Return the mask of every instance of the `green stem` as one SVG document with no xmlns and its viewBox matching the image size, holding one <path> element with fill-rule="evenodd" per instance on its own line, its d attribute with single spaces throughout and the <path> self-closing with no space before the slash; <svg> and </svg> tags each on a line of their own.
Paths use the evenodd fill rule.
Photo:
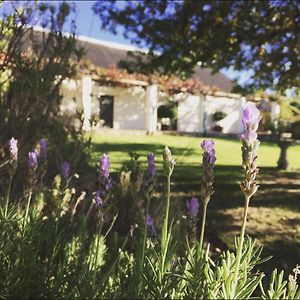
<svg viewBox="0 0 300 300">
<path fill-rule="evenodd" d="M 166 207 L 165 216 L 163 225 L 162 229 L 161 242 L 161 271 L 159 275 L 159 282 L 160 280 L 161 282 L 164 271 L 165 259 L 167 243 L 168 235 L 168 228 L 170 200 L 170 181 L 171 175 L 168 175 L 167 178 L 167 188 Z"/>
<path fill-rule="evenodd" d="M 238 277 L 241 259 L 242 251 L 244 240 L 245 231 L 247 218 L 249 204 L 250 198 L 249 196 L 247 197 L 245 197 L 245 203 L 243 217 L 243 221 L 241 229 L 238 247 L 237 251 L 236 262 L 234 273 L 233 289 L 233 293 L 231 298 L 234 298 L 237 285 L 238 281 Z"/>
<path fill-rule="evenodd" d="M 146 241 L 147 233 L 147 216 L 149 212 L 150 202 L 150 198 L 148 194 L 147 196 L 146 214 L 146 215 L 145 219 L 143 236 L 142 245 L 142 249 L 140 261 L 138 277 L 139 289 L 138 294 L 140 294 L 141 287 L 141 283 L 140 281 L 143 268 L 145 256 Z"/>
<path fill-rule="evenodd" d="M 98 231 L 97 237 L 96 250 L 94 264 L 93 282 L 93 291 L 95 290 L 94 287 L 95 287 L 96 279 L 97 267 L 98 257 L 99 247 L 101 235 L 102 230 L 103 226 L 103 213 L 101 213 L 99 217 L 100 222 L 100 226 L 99 223 L 97 227 Z M 97 230 L 96 231 L 97 233 Z"/>
<path fill-rule="evenodd" d="M 166 214 L 165 218 L 166 234 L 167 232 L 168 227 L 169 215 L 170 199 L 170 179 L 171 177 L 170 174 L 167 178 L 167 195 L 166 210 Z"/>
<path fill-rule="evenodd" d="M 97 265 L 98 255 L 99 248 L 100 236 L 100 231 L 99 234 L 97 237 L 96 251 L 95 255 L 94 266 L 93 283 L 93 291 L 94 289 L 94 288 L 96 280 Z"/>
<path fill-rule="evenodd" d="M 204 201 L 202 216 L 202 220 L 200 236 L 197 254 L 197 258 L 200 258 L 200 256 L 202 252 L 204 236 L 205 227 L 206 217 L 207 209 L 207 205 L 208 201 Z"/>
<path fill-rule="evenodd" d="M 24 223 L 24 228 L 25 230 L 25 225 L 26 225 L 29 211 L 32 195 L 32 189 L 30 189 L 28 199 L 26 210 L 25 214 Z"/>
<path fill-rule="evenodd" d="M 163 249 L 166 244 L 166 242 L 168 234 L 168 223 L 169 215 L 170 197 L 170 175 L 168 175 L 167 178 L 167 191 L 166 204 L 166 208 L 164 221 L 162 231 L 162 247 Z"/>
<path fill-rule="evenodd" d="M 5 211 L 5 219 L 7 216 L 8 208 L 10 196 L 12 181 L 13 176 L 11 175 L 10 175 L 8 188 L 6 200 Z"/>
</svg>

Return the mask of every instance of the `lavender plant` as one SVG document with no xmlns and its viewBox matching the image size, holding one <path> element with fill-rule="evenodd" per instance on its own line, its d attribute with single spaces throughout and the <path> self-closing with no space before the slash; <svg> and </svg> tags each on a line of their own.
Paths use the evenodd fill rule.
<svg viewBox="0 0 300 300">
<path fill-rule="evenodd" d="M 137 294 L 138 296 L 141 292 L 142 287 L 141 286 L 142 283 L 141 278 L 144 266 L 145 254 L 146 243 L 147 235 L 147 229 L 149 229 L 151 235 L 155 236 L 154 220 L 149 214 L 150 202 L 151 196 L 153 192 L 154 185 L 156 173 L 155 156 L 150 152 L 147 156 L 147 170 L 144 175 L 143 186 L 143 192 L 145 196 L 146 200 L 146 206 L 145 217 L 144 228 L 141 240 L 142 240 L 141 246 L 140 257 L 138 261 L 138 290 Z"/>
<path fill-rule="evenodd" d="M 214 146 L 214 142 L 211 140 L 204 140 L 201 144 L 203 151 L 203 160 L 202 158 L 203 166 L 203 172 L 201 184 L 201 199 L 203 206 L 203 210 L 201 230 L 199 245 L 197 251 L 197 255 L 199 256 L 202 250 L 203 244 L 205 224 L 207 208 L 210 198 L 213 193 L 213 182 L 214 178 L 213 173 L 213 169 L 215 165 L 216 159 Z"/>
<path fill-rule="evenodd" d="M 0 215 L 0 298 L 90 298 L 101 298 L 218 299 L 247 299 L 256 297 L 262 299 L 300 299 L 300 292 L 297 282 L 297 277 L 300 273 L 299 265 L 293 270 L 294 274 L 285 279 L 283 272 L 274 271 L 268 284 L 263 281 L 264 274 L 257 267 L 270 258 L 261 258 L 263 248 L 252 238 L 245 236 L 247 216 L 250 200 L 255 194 L 258 188 L 256 177 L 258 172 L 257 161 L 257 152 L 259 145 L 256 133 L 260 119 L 260 113 L 253 104 L 248 104 L 243 112 L 242 153 L 242 164 L 246 175 L 240 185 L 245 200 L 242 224 L 240 234 L 235 243 L 235 251 L 223 251 L 218 258 L 212 258 L 209 243 L 204 247 L 204 235 L 208 204 L 214 191 L 214 170 L 216 157 L 213 140 L 205 140 L 201 143 L 203 171 L 201 180 L 200 201 L 194 196 L 186 202 L 188 217 L 192 223 L 194 234 L 185 233 L 189 237 L 186 244 L 179 240 L 176 229 L 179 223 L 171 209 L 171 178 L 175 165 L 175 161 L 168 146 L 163 149 L 163 168 L 166 179 L 166 196 L 162 224 L 160 232 L 155 214 L 150 215 L 150 204 L 157 175 L 157 169 L 153 153 L 147 156 L 147 168 L 141 184 L 141 192 L 135 195 L 144 199 L 145 213 L 139 222 L 141 230 L 134 230 L 134 225 L 124 238 L 117 235 L 113 228 L 118 215 L 110 217 L 109 204 L 115 199 L 110 197 L 114 192 L 115 187 L 110 176 L 110 161 L 108 155 L 101 155 L 96 190 L 94 185 L 91 191 L 76 191 L 70 166 L 67 162 L 62 163 L 61 174 L 55 177 L 51 193 L 46 195 L 45 200 L 50 195 L 58 204 L 58 211 L 53 210 L 48 213 L 46 209 L 36 209 L 37 185 L 42 182 L 42 176 L 38 175 L 42 164 L 47 164 L 48 155 L 46 139 L 40 140 L 38 149 L 28 153 L 27 160 L 27 187 L 18 206 L 14 204 L 9 188 L 5 202 L 5 213 Z M 9 144 L 9 173 L 12 181 L 19 163 L 17 141 L 13 137 Z M 129 238 L 137 238 L 137 251 L 127 246 Z M 104 229 L 103 223 L 111 221 Z M 43 188 L 39 193 L 46 193 Z M 22 205 L 27 200 L 26 207 Z"/>
<path fill-rule="evenodd" d="M 258 188 L 255 180 L 258 172 L 257 163 L 257 155 L 256 153 L 260 144 L 256 137 L 258 137 L 256 132 L 261 118 L 260 112 L 255 105 L 251 103 L 243 110 L 243 115 L 242 119 L 243 127 L 243 131 L 241 136 L 242 142 L 242 164 L 245 171 L 245 179 L 241 182 L 240 186 L 245 198 L 244 212 L 243 217 L 243 221 L 241 229 L 240 236 L 238 243 L 236 258 L 236 262 L 234 272 L 234 277 L 231 296 L 233 298 L 236 294 L 236 287 L 237 289 L 239 271 L 241 260 L 242 250 L 244 242 L 245 229 L 246 225 L 248 210 L 250 198 L 255 194 Z"/>
</svg>

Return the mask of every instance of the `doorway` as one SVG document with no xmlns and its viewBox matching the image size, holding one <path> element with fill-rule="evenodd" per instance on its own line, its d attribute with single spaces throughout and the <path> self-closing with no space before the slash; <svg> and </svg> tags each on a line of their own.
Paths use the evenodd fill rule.
<svg viewBox="0 0 300 300">
<path fill-rule="evenodd" d="M 114 96 L 102 95 L 99 100 L 100 110 L 100 117 L 101 127 L 106 127 L 113 128 L 113 114 L 114 100 Z"/>
</svg>

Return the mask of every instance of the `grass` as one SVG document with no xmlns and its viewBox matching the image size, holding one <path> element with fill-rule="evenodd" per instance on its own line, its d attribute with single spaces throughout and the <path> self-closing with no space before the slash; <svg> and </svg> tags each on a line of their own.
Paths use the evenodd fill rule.
<svg viewBox="0 0 300 300">
<path fill-rule="evenodd" d="M 248 222 L 247 233 L 257 238 L 265 247 L 265 254 L 273 253 L 274 258 L 267 268 L 280 267 L 290 271 L 300 260 L 300 219 L 299 215 L 300 209 L 300 158 L 300 146 L 291 146 L 288 151 L 288 158 L 290 165 L 290 171 L 280 171 L 276 170 L 277 161 L 279 157 L 279 147 L 271 143 L 263 142 L 258 152 L 258 163 L 261 169 L 257 179 L 260 185 L 259 191 L 251 201 Z M 193 196 L 199 197 L 201 173 L 201 152 L 200 143 L 204 138 L 182 136 L 166 135 L 149 136 L 136 134 L 129 135 L 112 133 L 114 134 L 96 134 L 93 139 L 93 164 L 97 164 L 102 153 L 109 154 L 113 172 L 120 170 L 123 162 L 129 159 L 128 152 L 133 151 L 140 155 L 139 160 L 146 166 L 146 155 L 151 152 L 155 154 L 159 173 L 162 174 L 162 150 L 165 144 L 169 146 L 177 163 L 172 179 L 174 183 L 172 189 L 172 203 L 177 209 L 172 211 L 184 213 L 186 200 Z M 215 249 L 225 248 L 232 243 L 233 234 L 237 234 L 242 218 L 242 196 L 238 184 L 244 175 L 241 166 L 241 142 L 237 139 L 214 138 L 216 146 L 217 163 L 215 171 L 215 194 L 209 205 L 207 231 L 206 237 L 212 244 Z"/>
<path fill-rule="evenodd" d="M 94 158 L 98 158 L 99 154 L 107 152 L 110 156 L 113 169 L 117 169 L 123 161 L 127 159 L 129 151 L 134 151 L 142 155 L 141 160 L 146 161 L 145 157 L 149 152 L 153 152 L 156 156 L 157 161 L 161 161 L 161 153 L 164 145 L 168 145 L 172 152 L 176 158 L 178 164 L 200 164 L 201 158 L 201 152 L 200 143 L 203 138 L 182 136 L 166 135 L 158 135 L 154 136 L 140 135 L 104 134 L 96 134 L 93 139 L 94 147 Z M 216 146 L 216 151 L 218 160 L 217 164 L 224 166 L 241 166 L 241 161 L 240 150 L 241 144 L 238 139 L 234 139 L 214 138 Z M 262 167 L 276 167 L 277 162 L 279 155 L 279 148 L 275 145 L 271 143 L 262 143 L 258 153 L 259 159 L 259 165 Z M 289 162 L 293 169 L 299 169 L 300 165 L 299 154 L 300 146 L 293 146 L 288 151 Z"/>
</svg>

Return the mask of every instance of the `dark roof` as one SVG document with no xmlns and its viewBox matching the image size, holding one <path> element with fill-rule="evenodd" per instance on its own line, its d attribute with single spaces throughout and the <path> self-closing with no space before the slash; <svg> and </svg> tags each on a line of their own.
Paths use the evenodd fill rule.
<svg viewBox="0 0 300 300">
<path fill-rule="evenodd" d="M 119 61 L 128 59 L 128 50 L 125 46 L 123 49 L 121 44 L 119 49 L 115 45 L 111 46 L 103 44 L 102 45 L 100 41 L 90 42 L 88 38 L 87 41 L 79 40 L 78 46 L 84 46 L 86 54 L 85 58 L 87 58 L 93 65 L 107 68 L 114 65 L 118 66 Z M 231 93 L 234 84 L 230 79 L 220 72 L 213 74 L 209 68 L 202 68 L 199 66 L 195 66 L 195 72 L 192 76 L 192 78 L 201 81 L 206 85 L 219 87 L 220 91 Z"/>
<path fill-rule="evenodd" d="M 115 43 L 107 42 L 91 38 L 82 37 L 78 37 L 78 46 L 84 47 L 86 53 L 85 58 L 89 60 L 93 65 L 101 67 L 108 68 L 112 66 L 118 66 L 118 63 L 123 60 L 129 60 L 128 56 L 128 52 L 131 51 L 138 50 L 134 47 Z M 231 93 L 232 91 L 234 83 L 227 77 L 223 74 L 219 72 L 213 74 L 209 68 L 202 68 L 196 65 L 194 74 L 191 77 L 200 81 L 205 85 L 210 86 L 214 86 L 218 87 L 220 91 Z M 33 34 L 34 34 L 35 46 L 41 42 L 43 31 L 47 34 L 47 31 L 34 29 Z M 24 37 L 25 41 L 24 46 L 26 48 L 32 46 L 33 41 Z"/>
<path fill-rule="evenodd" d="M 227 76 L 220 72 L 218 72 L 214 74 L 212 74 L 212 70 L 208 68 L 202 68 L 198 66 L 197 66 L 193 75 L 192 76 L 193 79 L 197 79 L 201 81 L 206 85 L 213 86 L 217 86 L 220 90 L 221 91 L 231 93 L 234 85 L 234 84 Z"/>
</svg>

